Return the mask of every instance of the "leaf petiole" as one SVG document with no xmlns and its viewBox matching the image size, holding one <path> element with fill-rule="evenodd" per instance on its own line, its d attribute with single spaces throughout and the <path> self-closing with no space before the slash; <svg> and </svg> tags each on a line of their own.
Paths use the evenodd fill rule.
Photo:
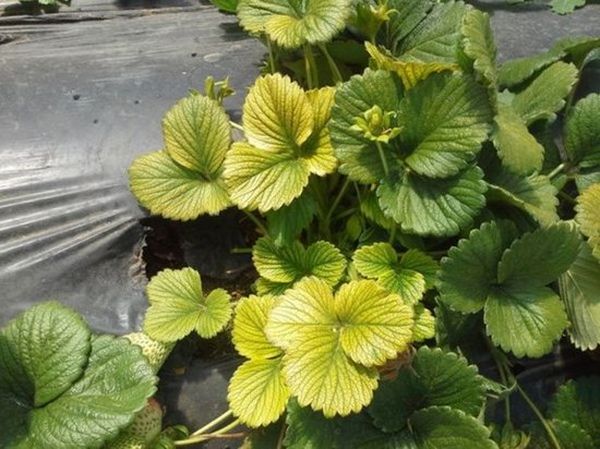
<svg viewBox="0 0 600 449">
<path fill-rule="evenodd" d="M 381 142 L 377 141 L 375 141 L 381 161 L 383 166 L 384 172 L 386 177 L 389 176 L 389 168 L 386 157 L 385 156 Z"/>
<path fill-rule="evenodd" d="M 305 66 L 307 81 L 307 85 L 308 89 L 312 89 L 318 87 L 319 83 L 317 71 L 313 53 L 310 44 L 306 44 L 304 47 L 304 52 Z"/>
<path fill-rule="evenodd" d="M 567 165 L 567 164 L 563 162 L 563 163 L 560 164 L 546 176 L 551 180 L 555 177 L 562 172 L 563 172 Z"/>
<path fill-rule="evenodd" d="M 174 444 L 176 446 L 184 446 L 191 445 L 207 441 L 213 439 L 219 439 L 217 438 L 226 439 L 232 438 L 231 439 L 243 438 L 247 435 L 245 432 L 241 432 L 228 434 L 227 432 L 239 426 L 241 420 L 237 419 L 231 423 L 216 431 L 209 433 L 204 433 L 204 434 L 196 432 L 186 439 L 182 440 L 175 441 Z"/>
<path fill-rule="evenodd" d="M 268 231 L 262 222 L 251 212 L 246 210 L 242 210 L 243 212 L 256 226 L 256 227 L 266 236 L 270 235 Z"/>
<path fill-rule="evenodd" d="M 331 71 L 333 80 L 336 84 L 343 83 L 343 78 L 335 61 L 330 54 L 324 44 L 319 44 L 319 48 L 325 57 L 327 61 Z"/>
<path fill-rule="evenodd" d="M 550 439 L 552 444 L 555 449 L 563 449 L 554 431 L 551 426 L 545 418 L 541 412 L 529 396 L 521 387 L 517 382 L 516 387 L 517 390 L 531 409 L 541 423 Z"/>
<path fill-rule="evenodd" d="M 244 132 L 244 128 L 242 126 L 235 122 L 231 121 L 229 121 L 230 126 L 242 132 Z"/>
</svg>

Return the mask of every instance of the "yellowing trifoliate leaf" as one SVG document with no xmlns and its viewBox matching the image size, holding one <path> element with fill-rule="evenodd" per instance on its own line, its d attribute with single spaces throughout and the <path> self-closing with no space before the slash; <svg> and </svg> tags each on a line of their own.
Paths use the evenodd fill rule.
<svg viewBox="0 0 600 449">
<path fill-rule="evenodd" d="M 468 239 L 459 241 L 458 247 L 450 250 L 446 259 L 442 260 L 439 286 L 440 300 L 455 310 L 465 313 L 475 313 L 483 308 L 487 331 L 493 341 L 507 351 L 512 351 L 516 356 L 540 357 L 551 350 L 553 342 L 560 337 L 567 324 L 567 318 L 560 300 L 552 290 L 544 286 L 552 282 L 572 264 L 579 250 L 580 238 L 574 225 L 565 222 L 561 222 L 524 235 L 516 240 L 515 229 L 505 224 L 483 224 L 479 230 L 472 231 Z"/>
<path fill-rule="evenodd" d="M 351 2 L 347 0 L 307 0 L 300 2 L 296 0 L 240 0 L 237 12 L 242 27 L 252 33 L 265 33 L 280 46 L 291 49 L 300 47 L 306 43 L 313 44 L 328 42 L 345 27 L 345 23 L 350 11 Z"/>
<path fill-rule="evenodd" d="M 366 367 L 382 363 L 406 348 L 412 335 L 412 310 L 401 302 L 397 295 L 391 295 L 372 281 L 354 281 L 343 285 L 335 296 L 326 282 L 314 277 L 302 280 L 284 294 L 270 315 L 266 331 L 268 338 L 286 351 L 283 372 L 292 393 L 303 407 L 309 405 L 316 410 L 322 410 L 325 416 L 346 415 L 358 411 L 370 402 L 373 392 L 377 385 L 377 370 Z"/>
<path fill-rule="evenodd" d="M 154 214 L 159 214 L 166 218 L 185 221 L 194 219 L 203 214 L 215 215 L 231 205 L 224 181 L 219 178 L 215 180 L 203 179 L 202 175 L 181 166 L 172 160 L 165 151 L 160 151 L 141 156 L 135 160 L 129 169 L 130 188 L 140 203 Z"/>
<path fill-rule="evenodd" d="M 414 305 L 414 322 L 412 339 L 416 342 L 427 340 L 435 336 L 436 328 L 436 321 L 431 311 L 421 303 Z"/>
<path fill-rule="evenodd" d="M 469 365 L 465 359 L 453 353 L 446 353 L 439 349 L 431 349 L 424 346 L 419 349 L 412 361 L 411 366 L 401 369 L 394 380 L 382 382 L 374 397 L 373 402 L 369 408 L 369 413 L 373 416 L 376 426 L 387 432 L 395 432 L 404 429 L 413 412 L 433 406 L 448 406 L 477 417 L 485 403 L 485 391 L 484 380 L 478 373 L 476 366 Z"/>
<path fill-rule="evenodd" d="M 528 126 L 538 120 L 554 120 L 556 114 L 565 104 L 564 98 L 569 94 L 578 77 L 578 70 L 573 64 L 569 64 L 562 62 L 556 62 L 543 71 L 522 91 L 517 94 L 512 101 L 512 106 L 515 111 L 525 122 Z"/>
<path fill-rule="evenodd" d="M 165 269 L 151 279 L 147 288 L 147 293 L 150 306 L 146 314 L 144 325 L 144 331 L 152 338 L 160 341 L 171 342 L 182 339 L 194 330 L 203 338 L 211 338 L 226 326 L 231 315 L 230 295 L 224 289 L 216 289 L 205 296 L 202 290 L 201 278 L 198 272 L 190 268 L 185 268 L 180 270 Z"/>
<path fill-rule="evenodd" d="M 469 9 L 464 16 L 462 25 L 463 43 L 464 51 L 467 56 L 473 60 L 473 66 L 475 71 L 485 84 L 495 91 L 497 83 L 496 56 L 497 52 L 490 23 L 489 15 L 481 11 L 474 9 Z"/>
<path fill-rule="evenodd" d="M 194 219 L 203 214 L 215 215 L 231 205 L 222 175 L 224 158 L 231 141 L 229 120 L 221 105 L 215 100 L 200 95 L 194 94 L 178 102 L 166 115 L 163 121 L 163 131 L 165 143 L 165 150 L 144 155 L 136 159 L 129 169 L 130 186 L 132 191 L 141 204 L 155 214 L 159 214 L 167 218 L 182 220 Z"/>
<path fill-rule="evenodd" d="M 426 289 L 426 273 L 430 279 L 435 276 L 437 265 L 435 261 L 425 254 L 417 250 L 409 250 L 399 261 L 397 254 L 391 245 L 387 243 L 378 243 L 363 247 L 356 251 L 353 257 L 354 264 L 359 273 L 365 277 L 377 279 L 380 285 L 390 291 L 399 294 L 403 300 L 409 303 L 416 303 L 421 299 Z"/>
<path fill-rule="evenodd" d="M 571 266 L 559 279 L 560 295 L 565 305 L 570 323 L 569 333 L 571 340 L 575 346 L 583 350 L 594 350 L 600 343 L 600 294 L 600 260 L 594 257 L 588 244 L 584 243 L 581 247 L 579 254 Z"/>
<path fill-rule="evenodd" d="M 568 116 L 565 131 L 566 135 L 565 142 L 565 149 L 571 161 L 579 166 L 584 168 L 600 166 L 600 94 L 590 94 L 575 105 Z"/>
<path fill-rule="evenodd" d="M 331 139 L 336 155 L 340 161 L 339 171 L 355 181 L 367 184 L 377 182 L 385 176 L 384 168 L 375 142 L 353 127 L 356 123 L 356 119 L 361 117 L 376 105 L 385 113 L 397 111 L 404 90 L 399 80 L 390 73 L 382 70 L 374 71 L 368 68 L 363 74 L 354 76 L 347 82 L 340 86 L 335 96 L 335 103 L 332 110 L 330 127 L 331 133 Z M 392 165 L 394 156 L 391 149 L 383 148 L 384 153 L 388 159 L 388 163 Z"/>
<path fill-rule="evenodd" d="M 274 359 L 252 359 L 247 361 L 238 368 L 234 374 L 229 385 L 228 398 L 232 412 L 239 417 L 242 422 L 251 427 L 258 427 L 267 425 L 276 421 L 281 416 L 290 397 L 290 392 L 281 373 L 282 363 L 281 357 Z"/>
<path fill-rule="evenodd" d="M 595 257 L 600 261 L 600 182 L 587 188 L 577 199 L 578 204 L 576 207 L 577 212 L 576 219 L 580 225 L 582 234 L 588 237 L 589 244 Z"/>
<path fill-rule="evenodd" d="M 447 236 L 457 235 L 461 230 L 466 228 L 472 223 L 473 219 L 485 204 L 485 192 L 487 187 L 483 179 L 483 172 L 477 167 L 471 167 L 453 177 L 442 179 L 435 179 L 424 177 L 408 171 L 403 173 L 398 177 L 391 177 L 383 181 L 377 191 L 380 205 L 386 215 L 391 217 L 400 224 L 403 231 L 420 235 Z"/>
<path fill-rule="evenodd" d="M 261 297 L 251 296 L 248 298 L 242 298 L 237 304 L 235 310 L 235 315 L 233 323 L 232 340 L 238 353 L 245 357 L 250 359 L 267 358 L 272 358 L 281 355 L 281 350 L 269 342 L 264 329 L 266 325 L 269 314 L 276 302 L 275 296 L 263 296 Z"/>
<path fill-rule="evenodd" d="M 231 133 L 229 123 L 229 119 L 222 106 L 216 101 L 204 96 L 195 94 L 184 98 L 168 111 L 163 120 L 162 127 L 165 144 L 165 150 L 174 161 L 189 169 L 202 174 L 209 179 L 220 173 L 223 161 L 231 141 Z"/>
<path fill-rule="evenodd" d="M 274 285 L 263 283 L 259 284 L 259 293 L 271 293 L 278 294 L 282 293 L 277 284 L 281 285 L 284 290 L 303 278 L 309 276 L 315 276 L 325 281 L 332 286 L 336 285 L 341 278 L 346 268 L 346 260 L 340 251 L 333 244 L 323 241 L 318 241 L 305 249 L 297 240 L 288 246 L 279 247 L 272 241 L 266 238 L 260 238 L 253 248 L 253 262 L 260 276 Z"/>
<path fill-rule="evenodd" d="M 494 120 L 494 129 L 492 135 L 492 140 L 500 158 L 505 166 L 515 173 L 525 175 L 541 169 L 544 157 L 544 148 L 529 131 L 524 121 L 514 110 L 511 106 L 498 102 L 498 112 Z"/>
<path fill-rule="evenodd" d="M 243 209 L 257 209 L 262 212 L 281 208 L 300 196 L 311 174 L 322 176 L 334 171 L 337 164 L 326 127 L 333 93 L 330 88 L 310 93 L 304 92 L 298 84 L 279 74 L 261 76 L 250 90 L 243 107 L 243 127 L 248 142 L 236 142 L 226 156 L 224 176 L 233 202 Z"/>
<path fill-rule="evenodd" d="M 419 81 L 423 80 L 433 73 L 458 70 L 459 66 L 453 63 L 439 63 L 433 62 L 407 61 L 396 58 L 388 52 L 380 49 L 370 42 L 365 42 L 365 48 L 375 63 L 377 68 L 396 73 L 402 81 L 406 90 L 413 88 Z"/>
<path fill-rule="evenodd" d="M 460 41 L 460 31 L 464 14 L 468 11 L 468 7 L 462 2 L 450 2 L 435 5 L 428 15 L 401 43 L 395 52 L 395 56 L 401 56 L 406 59 L 423 61 L 424 62 L 453 63 L 457 60 L 456 56 Z"/>
<path fill-rule="evenodd" d="M 480 85 L 472 78 L 466 75 L 450 74 L 433 74 L 406 94 L 400 105 L 399 116 L 399 123 L 403 130 L 399 138 L 402 151 L 408 155 L 405 160 L 406 165 L 417 173 L 428 177 L 441 178 L 455 175 L 465 168 L 478 152 L 491 131 L 492 111 L 486 89 Z"/>
<path fill-rule="evenodd" d="M 559 339 L 568 323 L 564 308 L 557 294 L 549 288 L 532 285 L 518 288 L 510 287 L 493 288 L 487 299 L 484 315 L 487 331 L 494 343 L 506 351 L 511 351 L 517 357 L 540 357 L 551 351 L 554 342 Z"/>
</svg>

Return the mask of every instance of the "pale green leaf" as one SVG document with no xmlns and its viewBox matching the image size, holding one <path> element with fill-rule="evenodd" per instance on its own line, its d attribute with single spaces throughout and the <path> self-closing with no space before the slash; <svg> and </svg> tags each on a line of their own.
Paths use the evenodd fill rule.
<svg viewBox="0 0 600 449">
<path fill-rule="evenodd" d="M 561 386 L 553 399 L 550 409 L 550 416 L 555 419 L 565 421 L 577 425 L 591 436 L 594 443 L 594 448 L 600 446 L 600 378 L 596 376 L 578 378 L 576 381 L 572 380 Z"/>
<path fill-rule="evenodd" d="M 385 229 L 390 229 L 396 225 L 393 220 L 385 215 L 379 204 L 376 192 L 370 190 L 361 196 L 360 207 L 361 212 L 368 220 Z"/>
<path fill-rule="evenodd" d="M 399 372 L 397 378 L 392 381 L 382 382 L 369 409 L 370 414 L 374 417 L 376 425 L 386 432 L 395 432 L 403 429 L 414 412 L 433 406 L 448 406 L 477 417 L 485 403 L 485 389 L 483 379 L 478 373 L 477 366 L 469 365 L 465 359 L 453 353 L 446 353 L 439 349 L 431 349 L 424 346 L 419 349 L 414 358 L 410 367 L 406 367 Z"/>
<path fill-rule="evenodd" d="M 229 404 L 234 415 L 240 418 L 241 422 L 251 427 L 260 427 L 277 421 L 283 412 L 290 396 L 289 390 L 281 373 L 282 363 L 281 358 L 272 360 L 256 359 L 247 361 L 238 368 L 231 379 L 228 390 L 228 396 Z"/>
<path fill-rule="evenodd" d="M 558 199 L 556 196 L 558 192 L 546 176 L 535 174 L 525 177 L 514 174 L 507 170 L 503 169 L 496 169 L 489 177 L 488 203 L 499 202 L 514 206 L 526 212 L 534 218 L 540 225 L 547 226 L 558 221 L 559 217 L 557 213 Z"/>
<path fill-rule="evenodd" d="M 468 9 L 463 2 L 449 2 L 435 5 L 427 17 L 400 43 L 395 55 L 402 55 L 405 59 L 418 60 L 425 62 L 456 62 L 456 56 L 461 37 L 460 31 L 464 15 Z"/>
<path fill-rule="evenodd" d="M 546 285 L 554 281 L 569 268 L 578 254 L 581 241 L 578 231 L 572 223 L 561 222 L 545 228 L 523 235 L 519 240 L 515 241 L 503 255 L 498 266 L 498 282 L 505 285 L 514 286 L 518 288 L 528 288 Z"/>
<path fill-rule="evenodd" d="M 464 313 L 474 313 L 482 309 L 491 290 L 491 285 L 497 282 L 497 267 L 504 251 L 512 241 L 512 237 L 494 222 L 483 224 L 480 228 L 471 231 L 468 238 L 460 240 L 457 246 L 451 248 L 446 258 L 442 259 L 439 280 L 440 299 L 454 310 Z"/>
<path fill-rule="evenodd" d="M 290 245 L 293 240 L 305 229 L 309 226 L 317 212 L 317 204 L 313 196 L 309 193 L 306 190 L 301 196 L 292 201 L 290 205 L 282 207 L 275 211 L 268 212 L 266 215 L 269 233 L 276 245 L 281 246 Z"/>
<path fill-rule="evenodd" d="M 251 33 L 265 33 L 280 46 L 287 48 L 298 48 L 306 43 L 313 44 L 328 42 L 345 27 L 345 22 L 350 12 L 351 1 L 347 0 L 307 0 L 300 2 L 296 0 L 240 0 L 238 8 L 238 16 L 241 26 Z"/>
<path fill-rule="evenodd" d="M 600 182 L 586 189 L 577 199 L 578 203 L 576 207 L 577 212 L 576 219 L 580 226 L 582 234 L 588 237 L 588 242 L 595 257 L 600 261 Z"/>
<path fill-rule="evenodd" d="M 223 108 L 217 101 L 198 94 L 184 98 L 168 111 L 163 120 L 162 125 L 165 144 L 165 150 L 173 160 L 182 166 L 201 174 L 204 179 L 214 179 L 220 174 L 221 168 L 231 141 L 231 132 L 228 117 Z"/>
<path fill-rule="evenodd" d="M 581 247 L 579 254 L 571 266 L 559 279 L 560 294 L 566 307 L 568 317 L 571 324 L 569 331 L 571 340 L 575 346 L 583 350 L 594 350 L 600 343 L 600 261 L 592 255 L 590 247 L 584 243 Z"/>
<path fill-rule="evenodd" d="M 448 407 L 431 407 L 414 413 L 409 422 L 419 449 L 498 449 L 496 443 L 490 439 L 490 431 L 474 417 L 468 415 L 458 410 L 454 410 Z"/>
<path fill-rule="evenodd" d="M 354 181 L 365 183 L 374 183 L 386 176 L 375 142 L 366 138 L 358 131 L 352 129 L 356 119 L 376 105 L 380 107 L 384 113 L 397 111 L 403 90 L 401 83 L 391 73 L 381 70 L 375 71 L 368 69 L 361 75 L 353 76 L 350 80 L 339 87 L 335 97 L 335 103 L 332 110 L 330 127 L 332 144 L 336 155 L 340 161 L 339 171 Z M 383 148 L 387 158 L 391 160 L 393 155 L 388 148 Z"/>
<path fill-rule="evenodd" d="M 500 66 L 498 75 L 500 87 L 511 87 L 516 86 L 530 79 L 535 74 L 555 62 L 559 61 L 564 54 L 562 50 L 560 51 L 551 51 L 538 54 L 531 56 L 509 60 Z"/>
<path fill-rule="evenodd" d="M 180 270 L 165 269 L 151 279 L 147 288 L 147 293 L 150 306 L 146 313 L 144 324 L 144 330 L 150 337 L 160 341 L 170 342 L 182 339 L 194 330 L 203 338 L 211 338 L 226 326 L 231 315 L 230 295 L 223 289 L 215 289 L 206 296 L 203 294 L 200 276 L 198 272 L 190 268 L 185 268 Z"/>
<path fill-rule="evenodd" d="M 511 106 L 498 103 L 498 112 L 494 120 L 495 124 L 492 136 L 492 140 L 500 158 L 505 166 L 515 173 L 523 175 L 529 174 L 542 168 L 544 157 L 544 148 L 529 131 L 523 120 L 514 110 Z"/>
<path fill-rule="evenodd" d="M 142 409 L 156 390 L 155 384 L 156 380 L 151 368 L 145 360 L 138 347 L 132 345 L 124 339 L 116 339 L 110 336 L 102 336 L 91 339 L 91 351 L 83 375 L 64 393 L 45 406 L 32 409 L 27 420 L 27 436 L 14 442 L 7 447 L 22 449 L 99 449 L 106 442 L 115 438 L 119 432 L 132 422 L 136 413 Z M 18 406 L 7 406 L 2 402 L 6 396 L 0 394 L 0 410 L 7 412 L 13 410 L 18 411 Z M 3 433 L 10 435 L 12 428 L 5 431 L 3 419 Z"/>
<path fill-rule="evenodd" d="M 194 219 L 203 214 L 215 215 L 232 205 L 223 180 L 220 176 L 209 179 L 199 173 L 181 166 L 171 159 L 165 151 L 159 151 L 138 157 L 129 168 L 130 188 L 140 203 L 154 214 L 159 214 L 166 218 L 185 221 Z"/>
<path fill-rule="evenodd" d="M 469 9 L 464 16 L 462 28 L 464 53 L 473 60 L 473 66 L 475 71 L 485 84 L 495 90 L 497 83 L 496 56 L 497 52 L 490 23 L 490 19 L 488 14 L 475 9 Z"/>
<path fill-rule="evenodd" d="M 405 98 L 400 104 L 399 118 L 403 131 L 399 138 L 404 152 L 409 154 L 405 161 L 409 168 L 422 175 L 436 178 L 456 175 L 460 170 L 464 169 L 479 151 L 491 130 L 492 112 L 486 89 L 466 75 L 434 74 L 407 92 Z"/>
<path fill-rule="evenodd" d="M 433 338 L 436 332 L 436 320 L 431 311 L 421 303 L 414 305 L 414 325 L 412 331 L 412 340 L 416 342 L 424 341 Z"/>
<path fill-rule="evenodd" d="M 413 309 L 402 302 L 400 297 L 396 295 L 390 295 L 387 291 L 380 288 L 371 280 L 353 282 L 342 285 L 335 297 L 335 306 L 338 318 L 342 324 L 339 340 L 344 352 L 355 362 L 367 366 L 381 365 L 387 360 L 406 350 L 412 337 L 413 319 Z"/>
<path fill-rule="evenodd" d="M 262 277 L 272 282 L 281 283 L 293 283 L 305 277 L 314 275 L 325 281 L 332 286 L 338 283 L 346 268 L 346 260 L 339 250 L 333 244 L 323 241 L 316 242 L 305 249 L 298 241 L 289 246 L 278 247 L 270 240 L 266 238 L 260 238 L 253 248 L 253 261 L 257 270 Z"/>
<path fill-rule="evenodd" d="M 273 345 L 268 339 L 265 333 L 265 328 L 269 314 L 276 302 L 275 296 L 251 297 L 241 299 L 237 304 L 235 310 L 235 315 L 233 323 L 232 340 L 238 353 L 245 357 L 252 359 L 266 359 L 276 357 L 281 355 L 281 350 Z"/>
<path fill-rule="evenodd" d="M 600 166 L 600 94 L 590 94 L 575 105 L 568 116 L 565 131 L 566 135 L 565 142 L 565 149 L 572 162 L 583 167 L 589 167 Z"/>
<path fill-rule="evenodd" d="M 512 106 L 517 114 L 523 119 L 528 126 L 534 122 L 540 120 L 554 120 L 556 114 L 565 104 L 564 98 L 567 97 L 578 78 L 578 70 L 573 64 L 569 64 L 562 62 L 556 62 L 545 69 L 522 91 L 517 94 L 512 102 Z"/>
<path fill-rule="evenodd" d="M 244 103 L 243 112 L 243 123 L 244 133 L 250 145 L 263 149 L 275 151 L 279 150 L 290 151 L 294 148 L 303 144 L 311 136 L 314 125 L 314 119 L 310 103 L 305 93 L 299 85 L 288 77 L 277 74 L 259 77 L 249 91 Z"/>
<path fill-rule="evenodd" d="M 455 71 L 459 68 L 457 64 L 451 63 L 419 62 L 421 61 L 407 61 L 396 58 L 384 49 L 380 49 L 370 42 L 365 42 L 365 47 L 378 69 L 380 69 L 396 73 L 402 81 L 404 86 L 407 90 L 412 88 L 432 74 L 447 71 Z"/>
<path fill-rule="evenodd" d="M 493 288 L 485 305 L 484 320 L 486 324 L 487 332 L 491 337 L 493 342 L 507 352 L 511 351 L 516 357 L 540 357 L 550 352 L 555 341 L 560 338 L 568 323 L 567 317 L 561 301 L 557 294 L 547 287 L 537 286 L 537 282 L 530 285 L 522 285 L 517 289 L 506 287 Z M 531 253 L 521 257 L 531 257 Z"/>
<path fill-rule="evenodd" d="M 558 14 L 568 14 L 573 12 L 576 8 L 584 6 L 586 4 L 586 0 L 552 0 L 550 4 L 554 12 Z"/>
<path fill-rule="evenodd" d="M 210 0 L 212 4 L 213 4 L 218 8 L 223 11 L 234 13 L 237 11 L 237 7 L 239 2 L 238 0 Z"/>
<path fill-rule="evenodd" d="M 485 198 L 486 184 L 482 181 L 483 173 L 478 167 L 472 167 L 453 177 L 444 179 L 431 179 L 411 173 L 404 173 L 400 179 L 388 179 L 379 187 L 377 192 L 380 204 L 385 214 L 391 217 L 400 224 L 403 231 L 420 235 L 447 236 L 452 236 L 471 225 L 473 219 L 485 204 Z"/>
<path fill-rule="evenodd" d="M 226 158 L 224 175 L 232 200 L 239 208 L 252 210 L 257 209 L 261 212 L 265 212 L 278 209 L 291 203 L 295 198 L 299 197 L 308 183 L 310 175 L 308 164 L 303 160 L 288 152 L 281 153 L 257 148 L 242 142 L 236 142 L 228 153 Z"/>
</svg>

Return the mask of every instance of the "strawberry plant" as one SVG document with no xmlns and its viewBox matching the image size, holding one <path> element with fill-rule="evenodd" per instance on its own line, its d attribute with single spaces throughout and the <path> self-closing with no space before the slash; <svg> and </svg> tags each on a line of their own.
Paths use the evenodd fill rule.
<svg viewBox="0 0 600 449">
<path fill-rule="evenodd" d="M 578 349 L 589 352 L 600 345 L 600 216 L 600 96 L 579 90 L 581 76 L 598 57 L 600 38 L 579 37 L 560 40 L 546 53 L 498 64 L 488 15 L 459 1 L 244 0 L 215 2 L 225 10 L 236 10 L 242 27 L 263 41 L 268 55 L 262 72 L 244 97 L 241 124 L 231 120 L 224 105 L 232 91 L 227 81 L 207 80 L 204 93 L 195 90 L 168 110 L 162 123 L 164 148 L 136 159 L 129 169 L 130 187 L 142 206 L 166 219 L 188 221 L 236 207 L 259 235 L 249 251 L 257 274 L 251 294 L 236 300 L 226 289 L 203 290 L 201 274 L 191 268 L 164 270 L 150 280 L 143 331 L 127 337 L 142 348 L 149 379 L 158 371 L 176 342 L 193 333 L 205 339 L 226 331 L 243 360 L 231 379 L 227 397 L 231 409 L 193 433 L 180 426 L 160 431 L 151 387 L 127 404 L 111 403 L 122 413 L 92 439 L 83 420 L 77 447 L 170 448 L 205 442 L 214 438 L 244 438 L 244 449 L 412 448 L 421 449 L 598 448 L 598 380 L 595 376 L 570 382 L 560 388 L 545 415 L 524 389 L 513 367 L 523 359 L 548 356 L 564 336 Z M 40 354 L 29 353 L 34 344 L 11 323 L 1 335 L 0 355 L 10 387 L 0 397 L 20 412 L 2 415 L 10 430 L 0 437 L 7 447 L 72 447 L 58 442 L 43 446 L 30 415 L 58 403 L 90 368 L 94 349 L 67 350 L 74 366 L 36 388 Z M 513 418 L 514 396 L 520 396 L 536 421 L 529 423 Z M 47 319 L 43 309 L 33 309 L 14 323 Z M 74 332 L 81 323 L 64 311 L 63 324 Z M 496 370 L 479 371 L 482 360 L 491 360 Z M 95 414 L 92 402 L 76 419 Z M 115 392 L 127 380 L 115 376 Z M 132 347 L 119 339 L 124 355 Z M 502 413 L 493 413 L 498 402 L 504 404 Z M 248 430 L 230 433 L 241 424 Z"/>
</svg>

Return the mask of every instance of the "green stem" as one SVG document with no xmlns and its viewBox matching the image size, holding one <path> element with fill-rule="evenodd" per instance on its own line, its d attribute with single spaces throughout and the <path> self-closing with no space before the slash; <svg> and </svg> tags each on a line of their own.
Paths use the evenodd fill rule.
<svg viewBox="0 0 600 449">
<path fill-rule="evenodd" d="M 275 60 L 272 44 L 271 40 L 267 34 L 266 38 L 269 55 L 270 68 L 270 72 L 275 74 L 277 70 Z"/>
<path fill-rule="evenodd" d="M 318 75 L 316 70 L 316 66 L 313 53 L 310 44 L 305 44 L 304 49 L 305 68 L 307 77 L 307 87 L 310 89 L 316 88 L 319 84 Z"/>
<path fill-rule="evenodd" d="M 547 175 L 550 180 L 551 180 L 555 177 L 562 172 L 563 172 L 567 165 L 567 164 L 563 162 L 564 163 L 559 164 L 552 172 Z"/>
<path fill-rule="evenodd" d="M 340 190 L 326 216 L 325 220 L 328 225 L 330 224 L 332 216 L 334 212 L 337 208 L 348 188 L 351 182 L 349 178 L 346 178 L 342 187 Z"/>
<path fill-rule="evenodd" d="M 332 222 L 335 222 L 342 219 L 352 215 L 357 212 L 358 209 L 356 208 L 350 208 L 339 214 L 333 217 L 332 218 Z"/>
<path fill-rule="evenodd" d="M 389 244 L 392 245 L 394 244 L 396 237 L 397 230 L 397 226 L 395 224 L 390 231 Z"/>
<path fill-rule="evenodd" d="M 252 248 L 234 248 L 232 249 L 231 250 L 231 254 L 252 254 Z"/>
<path fill-rule="evenodd" d="M 241 424 L 238 418 L 231 423 L 216 431 L 206 434 L 207 433 L 201 434 L 196 431 L 193 435 L 186 439 L 177 441 L 174 442 L 175 446 L 185 446 L 200 443 L 211 439 L 218 438 L 240 438 L 246 435 L 242 433 L 232 434 L 226 434 L 228 432 Z"/>
<path fill-rule="evenodd" d="M 230 126 L 243 132 L 244 132 L 244 128 L 240 125 L 232 121 L 229 122 Z"/>
<path fill-rule="evenodd" d="M 550 439 L 552 444 L 555 449 L 562 449 L 561 445 L 554 431 L 541 412 L 535 404 L 527 394 L 521 387 L 517 382 L 516 384 L 516 388 L 538 419 L 544 428 Z"/>
<path fill-rule="evenodd" d="M 386 157 L 385 156 L 381 142 L 377 141 L 375 141 L 378 151 L 384 170 L 385 176 L 389 176 L 389 169 Z"/>
<path fill-rule="evenodd" d="M 269 233 L 263 223 L 251 212 L 246 210 L 242 210 L 244 213 L 257 227 L 266 237 Z"/>
<path fill-rule="evenodd" d="M 566 193 L 562 191 L 559 191 L 558 193 L 559 197 L 571 204 L 574 205 L 578 204 L 577 203 L 577 201 L 571 197 L 571 196 Z"/>
<path fill-rule="evenodd" d="M 337 84 L 343 82 L 343 78 L 335 61 L 330 54 L 324 44 L 319 44 L 319 48 L 326 58 L 332 74 L 333 81 Z"/>
<path fill-rule="evenodd" d="M 224 413 L 198 430 L 191 435 L 191 436 L 195 436 L 206 432 L 213 428 L 225 420 L 232 416 L 232 412 L 233 411 L 229 410 L 228 411 Z"/>
</svg>

